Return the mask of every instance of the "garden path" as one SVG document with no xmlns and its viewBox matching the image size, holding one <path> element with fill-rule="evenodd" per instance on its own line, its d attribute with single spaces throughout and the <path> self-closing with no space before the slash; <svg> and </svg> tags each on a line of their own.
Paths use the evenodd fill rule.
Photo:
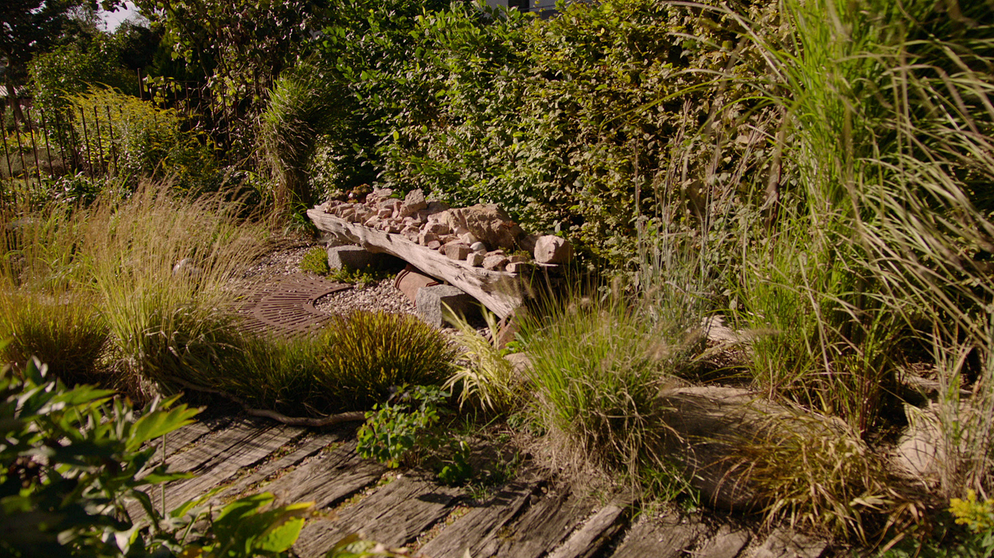
<svg viewBox="0 0 994 558">
<path fill-rule="evenodd" d="M 353 533 L 395 547 L 407 547 L 414 555 L 435 558 L 493 557 L 524 558 L 681 558 L 690 556 L 698 558 L 815 558 L 826 555 L 826 543 L 780 529 L 760 536 L 754 528 L 726 514 L 678 511 L 670 508 L 634 515 L 632 505 L 621 496 L 588 495 L 572 491 L 568 484 L 526 460 L 508 482 L 493 489 L 481 502 L 466 489 L 441 485 L 423 470 L 392 470 L 356 454 L 355 424 L 321 430 L 290 427 L 264 419 L 230 416 L 199 421 L 167 436 L 161 455 L 173 471 L 192 472 L 195 476 L 168 484 L 151 496 L 158 507 L 164 493 L 166 510 L 219 487 L 211 502 L 220 504 L 240 496 L 265 491 L 275 494 L 278 503 L 314 502 L 317 513 L 307 523 L 294 549 L 301 558 L 322 557 L 336 542 Z"/>
</svg>

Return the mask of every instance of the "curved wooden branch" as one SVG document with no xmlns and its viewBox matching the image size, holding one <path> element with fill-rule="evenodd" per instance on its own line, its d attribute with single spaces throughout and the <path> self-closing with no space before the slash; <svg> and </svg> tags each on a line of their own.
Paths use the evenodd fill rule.
<svg viewBox="0 0 994 558">
<path fill-rule="evenodd" d="M 250 416 L 270 419 L 291 426 L 314 427 L 323 427 L 348 422 L 360 422 L 365 421 L 365 413 L 360 411 L 340 413 L 323 417 L 290 417 L 275 411 L 251 408 L 246 402 L 234 395 L 217 389 L 196 385 L 179 378 L 173 377 L 169 379 L 186 388 L 204 393 L 215 394 L 234 402 L 242 407 L 245 412 Z"/>
</svg>

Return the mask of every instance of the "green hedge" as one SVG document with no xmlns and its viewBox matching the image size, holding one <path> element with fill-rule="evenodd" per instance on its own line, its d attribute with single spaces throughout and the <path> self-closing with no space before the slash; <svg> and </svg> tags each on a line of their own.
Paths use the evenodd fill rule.
<svg viewBox="0 0 994 558">
<path fill-rule="evenodd" d="M 516 11 L 496 11 L 456 2 L 447 9 L 411 9 L 416 2 L 389 2 L 352 22 L 327 29 L 320 64 L 325 78 L 343 86 L 326 88 L 346 110 L 328 123 L 311 160 L 310 196 L 369 182 L 405 191 L 419 187 L 455 204 L 499 203 L 530 231 L 563 233 L 578 243 L 583 254 L 616 268 L 633 265 L 638 217 L 656 214 L 663 203 L 673 212 L 666 218 L 692 227 L 707 214 L 709 200 L 747 195 L 750 174 L 764 172 L 770 158 L 763 131 L 771 116 L 761 105 L 747 101 L 753 92 L 728 76 L 759 75 L 766 64 L 731 12 L 713 8 L 678 6 L 647 0 L 610 0 L 596 4 L 578 3 L 562 7 L 560 16 L 545 21 Z M 772 42 L 781 31 L 775 6 L 741 3 L 734 11 L 760 23 Z M 739 102 L 737 110 L 722 109 Z"/>
</svg>

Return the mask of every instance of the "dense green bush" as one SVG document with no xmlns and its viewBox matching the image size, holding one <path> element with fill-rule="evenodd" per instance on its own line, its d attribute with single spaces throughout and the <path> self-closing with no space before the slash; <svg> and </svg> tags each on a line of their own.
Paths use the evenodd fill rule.
<svg viewBox="0 0 994 558">
<path fill-rule="evenodd" d="M 339 30 L 325 43 L 324 62 L 331 78 L 343 82 L 352 117 L 341 123 L 321 161 L 336 160 L 335 168 L 318 174 L 335 177 L 341 188 L 372 180 L 404 191 L 419 186 L 446 200 L 459 204 L 490 202 L 502 205 L 527 228 L 537 232 L 559 231 L 579 243 L 583 253 L 615 268 L 634 267 L 637 220 L 664 210 L 687 227 L 720 217 L 734 200 L 752 196 L 749 177 L 764 173 L 772 165 L 768 145 L 771 114 L 749 100 L 753 91 L 743 78 L 761 75 L 765 62 L 734 13 L 704 5 L 690 7 L 640 0 L 614 0 L 597 3 L 573 3 L 556 18 L 542 21 L 516 11 L 490 11 L 480 6 L 460 4 L 405 20 L 402 12 L 360 38 Z M 763 22 L 757 32 L 776 45 L 781 32 L 775 7 L 736 3 L 743 17 Z M 338 164 L 360 152 L 364 164 Z M 741 80 L 718 79 L 718 72 L 729 72 Z M 356 60 L 376 60 L 372 68 Z"/>
<path fill-rule="evenodd" d="M 137 74 L 123 66 L 120 61 L 121 52 L 110 37 L 97 36 L 89 41 L 81 41 L 57 47 L 53 51 L 35 56 L 29 66 L 31 81 L 34 95 L 33 100 L 38 107 L 48 113 L 48 117 L 66 117 L 71 106 L 70 100 L 73 96 L 83 94 L 92 87 L 109 87 L 128 94 L 136 95 L 138 91 Z"/>
<path fill-rule="evenodd" d="M 110 401 L 111 392 L 82 385 L 71 391 L 45 377 L 46 368 L 33 362 L 22 368 L 19 378 L 6 369 L 0 375 L 0 412 L 4 443 L 0 447 L 0 515 L 3 527 L 0 548 L 26 556 L 84 555 L 116 556 L 133 546 L 137 552 L 144 543 L 127 514 L 125 499 L 134 498 L 148 506 L 146 511 L 156 517 L 148 498 L 142 490 L 184 475 L 166 474 L 164 464 L 154 468 L 139 480 L 139 471 L 152 463 L 157 448 L 153 445 L 142 447 L 146 442 L 188 423 L 197 412 L 182 405 L 172 407 L 173 401 L 150 405 L 140 419 L 122 400 Z M 47 460 L 37 459 L 38 452 L 45 452 Z"/>
</svg>

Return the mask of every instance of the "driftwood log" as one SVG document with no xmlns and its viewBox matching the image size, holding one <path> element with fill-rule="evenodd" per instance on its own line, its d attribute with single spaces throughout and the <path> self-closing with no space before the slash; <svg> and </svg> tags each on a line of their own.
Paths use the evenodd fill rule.
<svg viewBox="0 0 994 558">
<path fill-rule="evenodd" d="M 399 234 L 392 234 L 349 222 L 327 213 L 318 206 L 307 211 L 308 216 L 319 230 L 333 235 L 341 240 L 358 245 L 371 252 L 390 254 L 406 261 L 426 274 L 454 285 L 473 297 L 501 318 L 505 318 L 523 303 L 524 293 L 523 285 L 517 273 L 494 271 L 472 266 L 464 260 L 453 260 L 438 252 L 410 240 Z"/>
</svg>

